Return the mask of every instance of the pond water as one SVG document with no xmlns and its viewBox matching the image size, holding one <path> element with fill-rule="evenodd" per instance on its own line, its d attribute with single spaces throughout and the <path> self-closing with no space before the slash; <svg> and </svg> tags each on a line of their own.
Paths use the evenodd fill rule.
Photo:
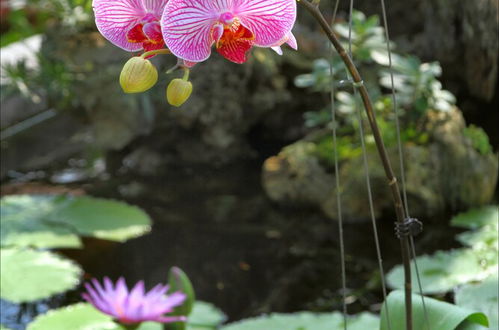
<svg viewBox="0 0 499 330">
<path fill-rule="evenodd" d="M 114 279 L 123 275 L 130 285 L 143 278 L 149 287 L 159 282 L 166 282 L 168 269 L 175 265 L 181 267 L 189 276 L 194 285 L 198 299 L 208 301 L 218 306 L 233 320 L 272 311 L 290 312 L 300 310 L 328 311 L 341 308 L 340 257 L 336 223 L 314 210 L 275 205 L 266 198 L 260 183 L 261 161 L 246 161 L 215 169 L 201 166 L 171 168 L 159 177 L 140 177 L 128 174 L 102 181 L 98 180 L 68 185 L 72 188 L 83 189 L 90 195 L 123 200 L 141 207 L 152 217 L 154 224 L 151 233 L 122 244 L 90 239 L 85 239 L 85 249 L 60 251 L 82 265 L 87 278 L 109 276 Z M 346 255 L 349 314 L 365 310 L 378 311 L 382 300 L 371 222 L 362 221 L 344 225 Z M 49 306 L 54 307 L 81 300 L 79 290 L 38 304 L 33 308 L 2 304 L 2 322 L 14 329 L 21 329 L 35 314 L 45 312 Z M 446 224 L 433 221 L 418 241 L 418 254 L 436 249 L 443 249 L 455 245 Z M 385 270 L 400 262 L 399 243 L 393 233 L 393 219 L 378 219 Z"/>
</svg>

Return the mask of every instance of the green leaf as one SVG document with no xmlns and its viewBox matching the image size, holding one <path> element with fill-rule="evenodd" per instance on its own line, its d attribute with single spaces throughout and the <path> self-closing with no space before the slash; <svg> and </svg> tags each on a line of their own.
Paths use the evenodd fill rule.
<svg viewBox="0 0 499 330">
<path fill-rule="evenodd" d="M 26 250 L 5 248 L 0 250 L 0 261 L 1 265 L 0 270 L 0 294 L 1 298 L 17 303 L 24 302 L 30 302 L 49 297 L 55 294 L 61 293 L 74 288 L 79 284 L 79 280 L 81 273 L 81 269 L 75 264 L 58 256 L 54 253 L 43 251 Z"/>
<path fill-rule="evenodd" d="M 459 325 L 459 329 L 485 329 L 488 325 L 487 317 L 483 313 L 475 312 L 469 310 L 458 306 L 427 297 L 424 298 L 430 329 L 447 330 L 455 330 Z M 404 291 L 392 291 L 387 298 L 388 309 L 390 318 L 390 329 L 405 329 L 405 316 Z M 413 329 L 424 330 L 428 329 L 423 307 L 421 296 L 412 294 L 413 314 Z M 383 304 L 381 316 L 381 330 L 389 330 L 386 309 Z"/>
<path fill-rule="evenodd" d="M 219 309 L 212 304 L 206 302 L 200 301 L 196 301 L 194 305 L 193 309 L 188 319 L 187 330 L 196 330 L 217 329 L 226 319 L 225 314 Z"/>
<path fill-rule="evenodd" d="M 69 330 L 127 330 L 124 326 L 114 322 L 111 316 L 102 313 L 90 304 L 86 303 L 79 303 L 57 309 L 51 310 L 45 314 L 36 317 L 35 320 L 28 325 L 27 330 Z M 163 330 L 162 323 L 150 322 L 143 322 L 134 330 Z"/>
<path fill-rule="evenodd" d="M 79 238 L 71 228 L 52 222 L 49 215 L 55 211 L 56 205 L 55 200 L 57 196 L 14 195 L 3 197 L 0 201 L 0 218 L 2 230 L 0 232 L 0 242 L 1 246 L 35 247 L 42 248 L 77 248 L 82 246 Z"/>
<path fill-rule="evenodd" d="M 169 272 L 169 277 L 168 281 L 169 285 L 169 294 L 178 291 L 183 292 L 186 296 L 186 298 L 182 305 L 175 308 L 172 315 L 180 315 L 187 316 L 191 313 L 194 306 L 195 300 L 195 295 L 193 287 L 187 275 L 178 267 L 172 267 Z M 177 322 L 172 326 L 177 330 L 184 330 L 187 326 L 185 322 Z"/>
<path fill-rule="evenodd" d="M 57 309 L 51 310 L 45 314 L 38 316 L 27 327 L 28 330 L 65 330 L 70 329 L 74 330 L 87 329 L 102 329 L 111 330 L 120 329 L 120 326 L 113 322 L 112 317 L 100 312 L 91 305 L 87 303 L 80 303 Z"/>
<path fill-rule="evenodd" d="M 480 280 L 488 276 L 495 266 L 488 264 L 483 265 L 482 260 L 476 252 L 470 249 L 457 249 L 449 251 L 438 251 L 431 256 L 425 255 L 421 256 L 416 259 L 421 281 L 423 292 L 428 294 L 443 293 L 451 290 L 458 285 L 475 280 Z M 387 276 L 387 283 L 393 288 L 402 289 L 404 286 L 404 275 L 402 266 L 398 265 L 391 270 Z M 413 261 L 411 266 L 412 272 L 412 288 L 418 288 L 417 278 Z"/>
<path fill-rule="evenodd" d="M 342 314 L 340 312 L 326 313 L 299 312 L 287 314 L 277 313 L 247 319 L 224 326 L 221 330 L 258 330 L 262 329 L 269 330 L 337 330 L 344 329 L 344 323 Z M 349 316 L 347 320 L 347 326 L 349 330 L 356 330 L 377 329 L 379 326 L 379 318 L 372 314 L 366 312 L 355 316 Z"/>
<path fill-rule="evenodd" d="M 498 274 L 496 273 L 480 283 L 467 284 L 458 288 L 455 293 L 455 301 L 456 305 L 472 310 L 479 311 L 488 316 L 490 327 L 490 329 L 499 330 L 499 318 L 498 314 L 499 306 L 499 281 Z"/>
<path fill-rule="evenodd" d="M 62 206 L 55 215 L 57 221 L 65 223 L 76 229 L 78 233 L 103 239 L 123 242 L 131 238 L 140 236 L 150 231 L 151 220 L 147 214 L 137 207 L 129 205 L 125 203 L 112 200 L 89 197 L 85 196 L 81 197 L 68 197 L 60 202 Z"/>
<path fill-rule="evenodd" d="M 462 227 L 467 228 L 474 229 L 490 224 L 497 224 L 499 217 L 499 209 L 497 205 L 492 206 L 488 206 L 476 209 L 473 209 L 464 213 L 459 214 L 451 220 L 451 224 L 458 227 Z"/>
<path fill-rule="evenodd" d="M 79 197 L 54 195 L 14 195 L 2 198 L 1 202 L 2 222 L 1 245 L 30 246 L 41 248 L 70 247 L 81 247 L 81 243 L 77 235 L 93 236 L 98 238 L 122 242 L 150 231 L 151 221 L 147 214 L 138 208 L 121 202 L 84 196 Z"/>
</svg>

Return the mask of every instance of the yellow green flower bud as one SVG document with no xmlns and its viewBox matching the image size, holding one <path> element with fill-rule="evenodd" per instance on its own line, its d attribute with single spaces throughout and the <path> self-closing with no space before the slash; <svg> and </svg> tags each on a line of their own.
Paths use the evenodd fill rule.
<svg viewBox="0 0 499 330">
<path fill-rule="evenodd" d="M 146 91 L 156 84 L 158 77 L 158 72 L 152 63 L 148 60 L 141 57 L 133 57 L 125 63 L 120 75 L 120 85 L 125 93 L 138 93 Z"/>
<path fill-rule="evenodd" d="M 176 78 L 171 81 L 168 86 L 166 94 L 168 102 L 173 106 L 178 107 L 182 105 L 190 96 L 192 92 L 193 87 L 191 82 L 180 78 Z"/>
</svg>

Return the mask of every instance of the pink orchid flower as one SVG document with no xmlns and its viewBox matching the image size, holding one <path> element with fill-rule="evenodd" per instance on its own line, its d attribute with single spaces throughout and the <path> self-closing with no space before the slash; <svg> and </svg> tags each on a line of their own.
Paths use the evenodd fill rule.
<svg viewBox="0 0 499 330">
<path fill-rule="evenodd" d="M 236 63 L 244 63 L 247 59 L 247 53 L 253 46 L 262 47 L 271 47 L 279 53 L 279 46 L 287 42 L 291 47 L 296 48 L 296 41 L 291 31 L 296 19 L 296 0 L 169 0 L 165 7 L 161 22 L 163 37 L 167 46 L 174 55 L 190 62 L 202 62 L 210 56 L 212 44 L 215 44 L 217 52 L 229 60 Z"/>
<path fill-rule="evenodd" d="M 147 51 L 164 48 L 164 43 L 159 22 L 165 6 L 168 0 L 93 0 L 93 6 L 97 28 L 104 37 L 117 46 L 127 51 L 133 52 L 142 50 Z"/>
</svg>

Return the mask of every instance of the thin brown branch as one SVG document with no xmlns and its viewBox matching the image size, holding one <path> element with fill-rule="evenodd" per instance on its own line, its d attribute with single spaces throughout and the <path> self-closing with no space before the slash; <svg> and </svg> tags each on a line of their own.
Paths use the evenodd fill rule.
<svg viewBox="0 0 499 330">
<path fill-rule="evenodd" d="M 315 2 L 311 2 L 307 0 L 297 0 L 316 20 L 322 28 L 330 41 L 342 59 L 347 69 L 351 75 L 355 86 L 359 91 L 375 141 L 376 145 L 388 182 L 392 195 L 398 223 L 404 223 L 406 215 L 404 211 L 403 204 L 397 180 L 395 176 L 377 123 L 376 118 L 368 92 L 358 71 L 352 60 L 341 44 Z M 405 237 L 400 240 L 403 265 L 404 270 L 406 321 L 406 330 L 412 330 L 412 318 L 411 273 L 410 266 L 409 239 Z"/>
</svg>

